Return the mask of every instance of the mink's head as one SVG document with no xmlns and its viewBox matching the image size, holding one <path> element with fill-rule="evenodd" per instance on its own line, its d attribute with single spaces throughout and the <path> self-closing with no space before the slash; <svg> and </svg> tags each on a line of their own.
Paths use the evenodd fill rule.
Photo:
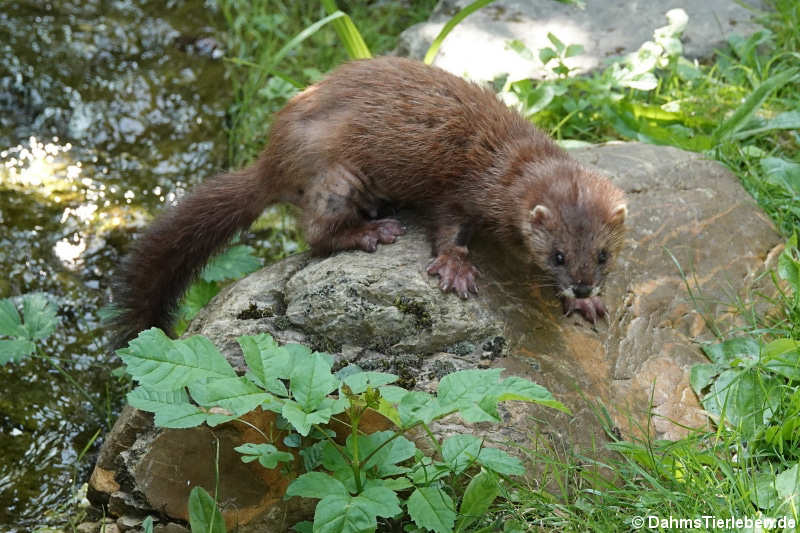
<svg viewBox="0 0 800 533">
<path fill-rule="evenodd" d="M 529 251 L 537 265 L 552 276 L 562 296 L 578 299 L 596 295 L 622 245 L 627 209 L 623 192 L 601 175 L 581 166 L 576 162 L 564 159 L 542 165 L 535 169 L 539 178 L 531 188 L 530 201 L 524 205 L 526 221 L 524 235 Z"/>
</svg>

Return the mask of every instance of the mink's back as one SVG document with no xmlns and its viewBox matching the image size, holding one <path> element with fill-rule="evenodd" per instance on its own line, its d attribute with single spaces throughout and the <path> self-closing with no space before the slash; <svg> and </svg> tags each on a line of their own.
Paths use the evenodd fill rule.
<svg viewBox="0 0 800 533">
<path fill-rule="evenodd" d="M 523 143 L 527 157 L 532 150 L 544 156 L 563 153 L 546 135 L 504 104 L 489 90 L 464 80 L 441 69 L 403 58 L 386 57 L 375 59 L 350 62 L 340 67 L 316 85 L 300 94 L 276 117 L 271 140 L 282 152 L 282 160 L 289 161 L 322 158 L 319 165 L 342 163 L 364 173 L 380 194 L 394 201 L 417 203 L 426 197 L 437 201 L 437 194 L 466 189 L 482 189 L 492 185 L 490 168 L 507 167 L 515 155 L 513 149 Z M 288 133 L 289 138 L 281 139 L 281 134 Z"/>
</svg>

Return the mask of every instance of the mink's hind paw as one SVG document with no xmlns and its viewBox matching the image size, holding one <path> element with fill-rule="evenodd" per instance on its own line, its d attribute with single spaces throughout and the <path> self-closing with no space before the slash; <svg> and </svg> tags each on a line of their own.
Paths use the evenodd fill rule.
<svg viewBox="0 0 800 533">
<path fill-rule="evenodd" d="M 467 299 L 470 293 L 478 294 L 476 279 L 479 275 L 479 270 L 465 257 L 466 253 L 448 252 L 444 252 L 437 257 L 427 268 L 428 275 L 438 275 L 440 278 L 439 286 L 445 293 L 451 290 L 463 299 Z"/>
<path fill-rule="evenodd" d="M 608 312 L 603 302 L 597 297 L 593 297 L 579 299 L 564 297 L 562 301 L 565 315 L 567 316 L 576 311 L 580 313 L 585 319 L 595 325 L 598 318 L 603 318 L 608 319 Z"/>
<path fill-rule="evenodd" d="M 383 244 L 389 244 L 395 242 L 398 236 L 405 234 L 406 230 L 398 220 L 386 218 L 369 222 L 357 230 L 358 233 L 356 242 L 356 246 L 361 249 L 368 252 L 373 252 L 377 250 L 378 243 Z"/>
</svg>

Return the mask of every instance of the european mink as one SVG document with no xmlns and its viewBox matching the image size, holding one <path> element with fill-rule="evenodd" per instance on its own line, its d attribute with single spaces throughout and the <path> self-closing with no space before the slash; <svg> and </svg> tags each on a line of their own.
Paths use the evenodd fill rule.
<svg viewBox="0 0 800 533">
<path fill-rule="evenodd" d="M 532 263 L 553 277 L 567 312 L 577 311 L 593 322 L 607 310 L 596 294 L 610 264 L 621 246 L 626 209 L 623 193 L 604 177 L 574 161 L 545 134 L 500 102 L 492 92 L 440 69 L 406 58 L 387 57 L 349 62 L 291 99 L 274 118 L 266 148 L 251 166 L 207 180 L 156 219 L 124 259 L 114 292 L 114 302 L 121 312 L 115 321 L 123 342 L 152 325 L 169 331 L 175 305 L 204 264 L 241 229 L 246 229 L 270 203 L 287 202 L 303 208 L 302 226 L 313 253 L 321 255 L 351 248 L 374 252 L 379 244 L 390 244 L 405 232 L 398 220 L 378 217 L 379 208 L 387 205 L 412 207 L 429 220 L 434 259 L 426 271 L 439 277 L 440 288 L 466 298 L 477 291 L 477 270 L 468 259 L 468 245 L 474 230 L 480 227 L 494 235 L 499 245 L 522 250 Z"/>
</svg>

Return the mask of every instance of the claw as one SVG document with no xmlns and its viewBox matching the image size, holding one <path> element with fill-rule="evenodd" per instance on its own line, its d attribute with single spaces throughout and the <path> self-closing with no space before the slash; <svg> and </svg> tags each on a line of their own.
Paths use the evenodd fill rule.
<svg viewBox="0 0 800 533">
<path fill-rule="evenodd" d="M 468 299 L 470 293 L 478 294 L 476 279 L 479 275 L 479 270 L 460 254 L 442 253 L 430 263 L 426 270 L 429 275 L 438 275 L 440 278 L 439 287 L 444 293 L 453 290 L 461 299 Z"/>
</svg>

